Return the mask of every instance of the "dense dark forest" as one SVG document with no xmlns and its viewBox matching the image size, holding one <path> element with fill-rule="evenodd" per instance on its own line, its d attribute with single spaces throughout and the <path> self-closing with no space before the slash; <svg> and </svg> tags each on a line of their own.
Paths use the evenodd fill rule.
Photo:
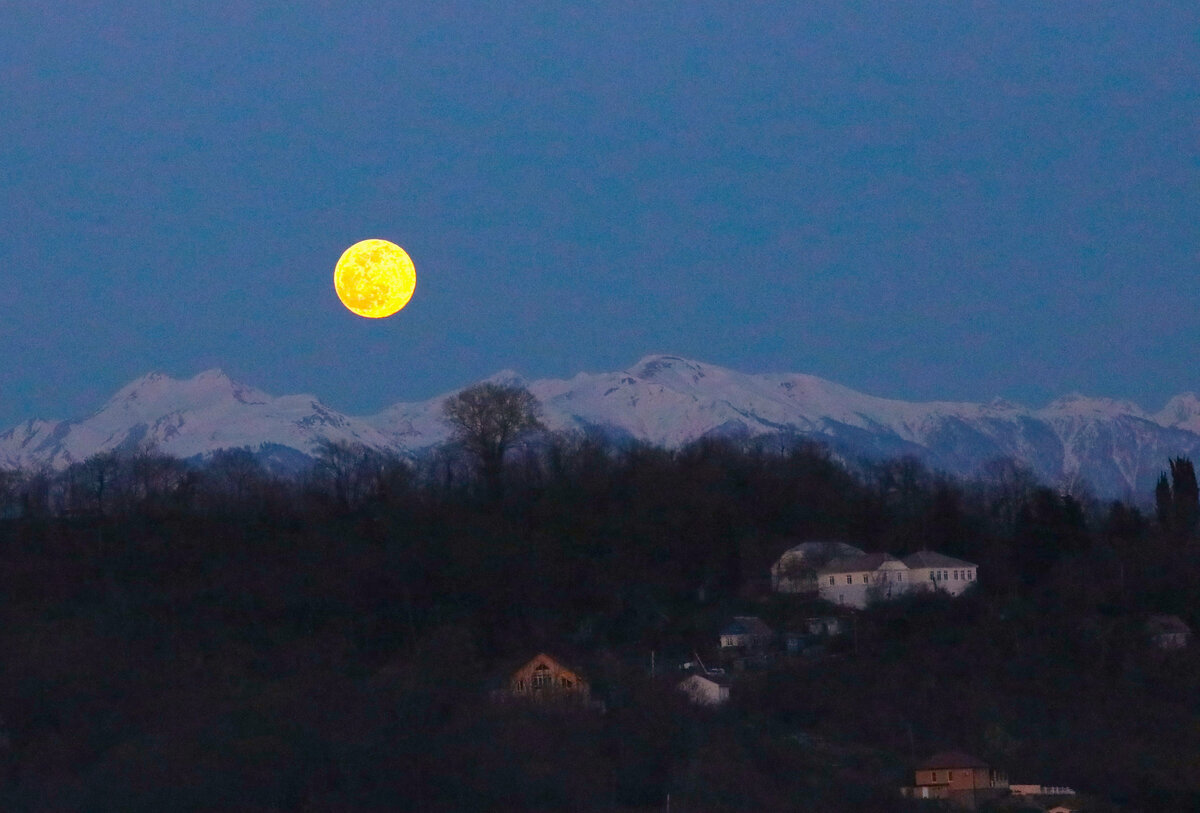
<svg viewBox="0 0 1200 813">
<path fill-rule="evenodd" d="M 1200 647 L 1162 652 L 1144 634 L 1147 617 L 1163 612 L 1200 624 L 1200 556 L 1190 461 L 1167 461 L 1152 512 L 1046 488 L 1015 463 L 999 460 L 969 482 L 942 476 L 909 459 L 873 464 L 836 461 L 818 446 L 701 442 L 678 451 L 610 445 L 588 437 L 553 437 L 514 447 L 486 472 L 462 448 L 446 448 L 413 463 L 332 444 L 304 477 L 273 476 L 249 452 L 231 451 L 191 465 L 144 450 L 100 455 L 60 472 L 0 472 L 0 809 L 15 810 L 843 810 L 930 809 L 897 796 L 917 759 L 950 747 L 976 754 L 1020 781 L 1072 785 L 1099 810 L 1200 810 Z M 804 539 L 837 539 L 898 555 L 926 548 L 979 563 L 979 584 L 959 600 L 929 595 L 882 604 L 855 615 L 853 630 L 819 657 L 783 658 L 737 675 L 726 707 L 694 708 L 678 690 L 678 662 L 715 649 L 717 628 L 732 614 L 754 614 L 780 630 L 832 608 L 769 590 L 768 567 L 785 549 Z M 515 666 L 540 651 L 553 652 L 586 673 L 605 708 L 495 702 L 490 692 Z"/>
</svg>

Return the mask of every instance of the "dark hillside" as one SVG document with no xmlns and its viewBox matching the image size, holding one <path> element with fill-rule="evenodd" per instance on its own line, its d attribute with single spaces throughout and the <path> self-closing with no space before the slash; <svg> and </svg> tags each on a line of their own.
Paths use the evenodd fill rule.
<svg viewBox="0 0 1200 813">
<path fill-rule="evenodd" d="M 896 793 L 917 758 L 951 747 L 977 754 L 1021 781 L 1072 785 L 1121 810 L 1194 810 L 1200 802 L 1200 654 L 1195 646 L 1169 652 L 1153 647 L 1144 630 L 1149 615 L 1166 612 L 1200 624 L 1200 543 L 1143 519 L 1133 508 L 1063 497 L 1002 466 L 990 480 L 962 484 L 903 460 L 850 473 L 813 447 L 778 455 L 710 442 L 676 452 L 562 441 L 508 465 L 502 498 L 493 498 L 450 458 L 415 469 L 375 459 L 297 484 L 250 469 L 194 469 L 135 480 L 101 494 L 37 476 L 11 481 L 0 535 L 0 807 L 7 809 L 159 809 L 663 810 L 766 810 L 908 810 Z M 767 567 L 796 538 L 841 538 L 870 550 L 909 552 L 926 546 L 979 563 L 980 583 L 967 597 L 904 599 L 857 614 L 851 634 L 817 657 L 785 658 L 735 676 L 731 704 L 717 711 L 694 708 L 675 689 L 678 659 L 712 655 L 717 627 L 732 613 L 756 614 L 781 628 L 822 608 L 765 590 Z M 560 652 L 586 674 L 605 709 L 496 703 L 491 694 L 511 664 L 541 651 Z"/>
</svg>

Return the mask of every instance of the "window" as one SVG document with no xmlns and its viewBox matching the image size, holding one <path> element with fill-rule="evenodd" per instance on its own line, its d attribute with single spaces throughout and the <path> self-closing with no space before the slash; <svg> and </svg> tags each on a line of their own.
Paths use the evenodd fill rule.
<svg viewBox="0 0 1200 813">
<path fill-rule="evenodd" d="M 846 578 L 846 583 L 848 584 L 852 584 L 853 582 L 853 576 L 851 575 L 847 575 Z"/>
<path fill-rule="evenodd" d="M 896 581 L 899 582 L 903 580 L 903 574 L 899 572 L 898 571 L 895 575 L 896 577 Z"/>
<path fill-rule="evenodd" d="M 974 575 L 974 571 L 968 571 L 968 580 L 973 580 Z"/>
<path fill-rule="evenodd" d="M 935 771 L 931 773 L 931 782 L 936 783 L 937 781 L 937 772 Z"/>
<path fill-rule="evenodd" d="M 868 582 L 868 574 L 862 574 L 862 583 L 867 584 Z"/>
<path fill-rule="evenodd" d="M 531 681 L 533 688 L 541 688 L 551 685 L 552 681 L 548 667 L 544 664 L 540 664 L 534 671 Z"/>
<path fill-rule="evenodd" d="M 955 580 L 959 580 L 959 572 L 960 571 L 957 570 L 953 571 L 953 579 Z"/>
<path fill-rule="evenodd" d="M 948 580 L 948 571 L 942 571 L 942 572 L 941 576 L 942 580 Z"/>
<path fill-rule="evenodd" d="M 948 771 L 947 774 L 947 781 L 952 781 L 953 779 L 953 771 Z"/>
<path fill-rule="evenodd" d="M 835 577 L 831 575 L 830 577 L 829 575 L 829 584 L 834 586 L 835 582 Z"/>
</svg>

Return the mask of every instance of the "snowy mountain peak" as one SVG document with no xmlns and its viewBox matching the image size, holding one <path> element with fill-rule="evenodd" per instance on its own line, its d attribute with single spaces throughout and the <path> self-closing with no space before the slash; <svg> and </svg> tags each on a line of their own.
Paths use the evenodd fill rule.
<svg viewBox="0 0 1200 813">
<path fill-rule="evenodd" d="M 845 461 L 915 455 L 933 468 L 959 474 L 975 474 L 987 461 L 1007 457 L 1020 460 L 1050 485 L 1089 482 L 1097 495 L 1149 494 L 1166 458 L 1183 455 L 1200 458 L 1200 396 L 1190 393 L 1175 397 L 1153 418 L 1130 402 L 1072 394 L 1036 411 L 997 398 L 989 403 L 909 402 L 870 395 L 806 374 L 748 374 L 668 354 L 649 355 L 625 371 L 579 374 L 571 378 L 529 381 L 511 369 L 499 372 L 484 381 L 526 386 L 542 403 L 544 423 L 552 429 L 598 433 L 618 443 L 641 441 L 673 449 L 701 438 L 766 438 L 784 445 L 788 438 L 817 439 Z M 373 416 L 348 417 L 310 395 L 273 396 L 234 381 L 215 368 L 183 381 L 155 372 L 124 386 L 101 410 L 80 422 L 29 421 L 0 435 L 0 467 L 65 466 L 99 452 L 151 443 L 165 453 L 188 459 L 228 448 L 290 449 L 297 459 L 318 454 L 323 442 L 342 441 L 405 455 L 443 443 L 450 433 L 442 412 L 446 394 L 415 403 L 398 403 Z"/>
<path fill-rule="evenodd" d="M 485 378 L 481 383 L 489 383 L 504 386 L 512 386 L 527 387 L 528 383 L 527 379 L 517 372 L 510 369 L 504 369 Z"/>
<path fill-rule="evenodd" d="M 643 358 L 627 372 L 633 377 L 645 381 L 652 381 L 662 384 L 683 384 L 688 386 L 699 383 L 700 380 L 721 369 L 673 355 L 652 355 Z"/>
<path fill-rule="evenodd" d="M 990 409 L 1003 412 L 1019 411 L 1023 411 L 1026 409 L 1021 405 L 1001 397 L 995 397 L 986 405 Z"/>
<path fill-rule="evenodd" d="M 1100 397 L 1089 397 L 1075 392 L 1051 402 L 1042 412 L 1050 414 L 1072 415 L 1078 417 L 1109 417 L 1130 416 L 1148 419 L 1147 413 L 1138 405 L 1129 401 Z"/>
<path fill-rule="evenodd" d="M 1170 399 L 1162 410 L 1154 416 L 1156 421 L 1163 426 L 1185 429 L 1194 432 L 1200 432 L 1200 396 L 1193 392 L 1188 392 L 1176 396 Z"/>
<path fill-rule="evenodd" d="M 130 383 L 117 392 L 93 418 L 109 413 L 129 415 L 159 416 L 168 412 L 208 408 L 216 404 L 232 400 L 247 404 L 264 404 L 271 400 L 265 393 L 235 382 L 219 369 L 209 369 L 189 379 L 180 380 L 158 372 L 151 373 Z"/>
</svg>

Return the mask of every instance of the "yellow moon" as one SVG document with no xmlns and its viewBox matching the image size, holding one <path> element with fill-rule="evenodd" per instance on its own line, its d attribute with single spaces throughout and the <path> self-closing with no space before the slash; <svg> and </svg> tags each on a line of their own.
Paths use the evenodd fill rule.
<svg viewBox="0 0 1200 813">
<path fill-rule="evenodd" d="M 382 239 L 367 239 L 354 244 L 344 251 L 336 265 L 334 273 L 334 286 L 340 300 L 352 313 L 369 318 L 384 318 L 396 313 L 409 302 L 415 289 L 416 277 L 414 264 L 408 254 L 398 245 Z"/>
</svg>

